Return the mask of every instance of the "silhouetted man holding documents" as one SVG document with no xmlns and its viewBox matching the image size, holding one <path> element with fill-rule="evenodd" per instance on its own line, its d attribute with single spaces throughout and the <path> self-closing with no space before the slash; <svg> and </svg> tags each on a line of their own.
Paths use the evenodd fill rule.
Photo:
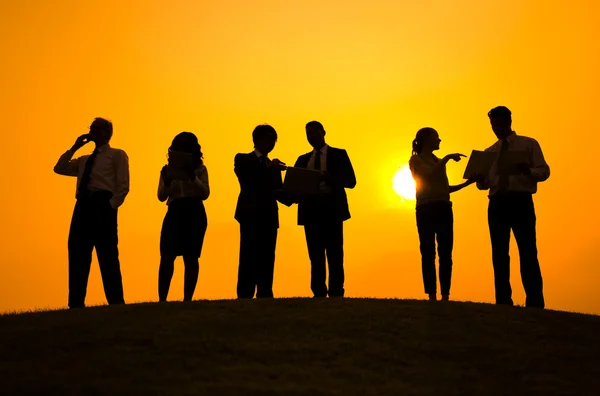
<svg viewBox="0 0 600 396">
<path fill-rule="evenodd" d="M 237 290 L 237 298 L 253 298 L 256 293 L 256 298 L 272 298 L 276 242 L 279 224 L 278 217 L 278 200 L 290 207 L 291 202 L 284 200 L 282 192 L 282 180 L 281 171 L 286 168 L 285 164 L 277 159 L 269 160 L 268 155 L 273 149 L 277 140 L 277 133 L 271 125 L 259 125 L 254 130 L 252 135 L 255 147 L 254 151 L 246 154 L 240 153 L 235 156 L 234 165 L 234 171 L 238 178 L 241 190 L 239 195 L 235 214 L 235 218 L 240 224 L 240 251 Z"/>
<path fill-rule="evenodd" d="M 128 155 L 122 150 L 110 147 L 109 143 L 113 132 L 113 127 L 111 122 L 102 118 L 96 118 L 91 124 L 89 134 L 81 135 L 70 149 L 61 156 L 54 168 L 56 174 L 77 177 L 77 199 L 71 223 L 68 242 L 69 260 L 69 296 L 68 303 L 70 308 L 84 307 L 88 280 L 94 246 L 96 250 L 106 298 L 109 304 L 123 304 L 124 300 L 118 248 L 117 213 L 129 191 L 129 176 Z M 95 142 L 95 148 L 91 154 L 72 159 L 76 151 L 89 142 Z"/>
<path fill-rule="evenodd" d="M 320 171 L 322 175 L 321 182 L 318 188 L 318 192 L 305 197 L 299 202 L 298 213 L 298 224 L 304 226 L 309 256 L 311 263 L 311 288 L 315 297 L 344 297 L 343 238 L 343 221 L 350 219 L 350 215 L 345 188 L 355 188 L 356 180 L 353 168 L 346 150 L 331 147 L 325 143 L 325 131 L 321 123 L 312 120 L 306 126 L 306 133 L 309 144 L 313 147 L 313 151 L 300 156 L 295 163 L 295 167 L 312 169 Z M 326 256 L 329 269 L 329 290 L 326 284 Z"/>
<path fill-rule="evenodd" d="M 510 110 L 502 105 L 491 110 L 488 114 L 492 128 L 499 140 L 485 151 L 499 154 L 487 175 L 479 175 L 477 185 L 480 190 L 489 190 L 488 220 L 491 238 L 495 284 L 496 304 L 513 305 L 510 281 L 510 261 L 509 252 L 510 232 L 513 231 L 519 250 L 521 275 L 526 295 L 526 306 L 544 308 L 543 285 L 540 267 L 537 256 L 536 235 L 536 218 L 532 196 L 537 190 L 537 183 L 544 181 L 550 176 L 550 169 L 544 158 L 539 144 L 535 139 L 518 135 L 511 128 L 512 120 Z"/>
</svg>

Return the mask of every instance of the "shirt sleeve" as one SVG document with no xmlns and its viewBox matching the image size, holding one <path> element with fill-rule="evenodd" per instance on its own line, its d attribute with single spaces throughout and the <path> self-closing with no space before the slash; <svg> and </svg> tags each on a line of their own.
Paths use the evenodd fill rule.
<svg viewBox="0 0 600 396">
<path fill-rule="evenodd" d="M 54 172 L 60 175 L 71 176 L 77 177 L 78 176 L 81 157 L 73 159 L 74 151 L 68 149 L 59 159 L 54 168 Z"/>
<path fill-rule="evenodd" d="M 113 196 L 111 200 L 111 206 L 116 209 L 122 205 L 129 191 L 130 186 L 129 163 L 127 154 L 121 150 L 114 157 L 116 172 L 115 187 L 113 192 Z"/>
<path fill-rule="evenodd" d="M 432 173 L 430 167 L 417 155 L 413 155 L 409 161 L 409 167 L 414 177 L 419 177 L 423 178 L 428 177 Z"/>
<path fill-rule="evenodd" d="M 158 187 L 157 196 L 160 202 L 163 202 L 168 199 L 168 198 L 170 194 L 170 188 L 165 185 L 164 182 L 162 175 L 162 170 L 159 176 L 159 182 Z M 163 168 L 163 169 L 166 168 L 166 164 Z"/>
<path fill-rule="evenodd" d="M 209 181 L 208 174 L 206 166 L 202 166 L 202 168 L 197 171 L 195 180 L 194 181 L 194 186 L 202 200 L 206 200 L 209 197 L 210 193 Z"/>
<path fill-rule="evenodd" d="M 542 182 L 548 179 L 550 175 L 550 167 L 546 162 L 540 146 L 536 140 L 532 140 L 531 155 L 531 176 L 538 182 Z"/>
</svg>

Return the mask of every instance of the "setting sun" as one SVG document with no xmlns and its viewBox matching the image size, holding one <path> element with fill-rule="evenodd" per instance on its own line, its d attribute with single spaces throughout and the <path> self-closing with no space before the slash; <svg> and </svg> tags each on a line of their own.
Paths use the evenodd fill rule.
<svg viewBox="0 0 600 396">
<path fill-rule="evenodd" d="M 395 192 L 402 198 L 408 200 L 414 200 L 416 197 L 416 185 L 411 173 L 410 169 L 408 165 L 404 165 L 396 171 L 393 177 L 392 186 Z"/>
</svg>

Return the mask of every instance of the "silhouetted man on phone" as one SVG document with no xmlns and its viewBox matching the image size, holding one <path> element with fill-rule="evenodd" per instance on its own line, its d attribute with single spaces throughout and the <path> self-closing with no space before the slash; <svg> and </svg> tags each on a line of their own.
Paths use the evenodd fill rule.
<svg viewBox="0 0 600 396">
<path fill-rule="evenodd" d="M 291 207 L 291 203 L 283 198 L 281 171 L 286 169 L 285 164 L 277 159 L 269 160 L 268 155 L 273 149 L 277 140 L 277 133 L 271 125 L 259 125 L 254 130 L 252 134 L 255 149 L 249 153 L 240 153 L 235 156 L 234 163 L 234 171 L 238 178 L 240 186 L 240 192 L 235 213 L 235 219 L 240 223 L 240 250 L 237 289 L 238 298 L 253 298 L 255 294 L 257 298 L 273 298 L 274 265 L 277 236 L 279 225 L 277 200 Z"/>
<path fill-rule="evenodd" d="M 118 248 L 117 213 L 129 191 L 129 176 L 128 157 L 123 150 L 110 147 L 109 143 L 113 132 L 112 122 L 102 118 L 96 118 L 89 127 L 89 133 L 80 136 L 72 147 L 61 156 L 54 168 L 56 174 L 77 177 L 76 202 L 71 223 L 68 242 L 69 260 L 69 295 L 68 304 L 70 308 L 84 308 L 88 280 L 92 258 L 92 253 L 95 246 L 106 297 L 109 304 L 123 304 L 124 300 Z M 94 142 L 95 148 L 91 155 L 86 155 L 73 159 L 75 152 L 89 142 Z"/>
<path fill-rule="evenodd" d="M 495 295 L 497 304 L 513 305 L 510 277 L 510 266 L 509 247 L 511 229 L 514 234 L 519 249 L 521 277 L 526 294 L 526 306 L 544 308 L 543 283 L 537 255 L 536 236 L 536 217 L 532 195 L 537 192 L 537 183 L 547 180 L 550 175 L 550 169 L 544 158 L 540 145 L 535 139 L 517 134 L 512 130 L 512 112 L 504 106 L 498 106 L 488 112 L 492 130 L 499 140 L 485 151 L 490 152 L 498 152 L 498 157 L 487 175 L 477 175 L 477 185 L 480 190 L 489 190 L 488 222 L 490 232 L 495 283 Z M 511 152 L 525 152 L 527 161 L 513 165 L 519 172 L 511 172 Z"/>
<path fill-rule="evenodd" d="M 318 194 L 305 197 L 299 201 L 298 212 L 298 225 L 304 226 L 307 245 L 311 266 L 311 289 L 315 297 L 343 297 L 345 292 L 344 287 L 344 279 L 343 222 L 351 218 L 345 188 L 353 189 L 356 184 L 355 174 L 350 160 L 346 150 L 332 147 L 325 143 L 325 131 L 322 124 L 317 121 L 311 121 L 305 126 L 307 139 L 313 150 L 299 157 L 294 166 L 321 171 L 322 179 Z M 329 270 L 329 289 L 326 283 L 326 257 Z"/>
</svg>

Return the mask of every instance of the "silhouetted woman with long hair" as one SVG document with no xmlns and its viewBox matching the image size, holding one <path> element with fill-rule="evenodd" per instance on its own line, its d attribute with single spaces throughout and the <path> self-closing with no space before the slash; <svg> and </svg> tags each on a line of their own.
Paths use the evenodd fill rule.
<svg viewBox="0 0 600 396">
<path fill-rule="evenodd" d="M 158 287 L 160 301 L 166 301 L 174 271 L 174 264 L 176 257 L 183 256 L 185 270 L 184 275 L 184 301 L 191 301 L 196 287 L 199 271 L 199 260 L 207 227 L 207 218 L 203 202 L 208 198 L 210 193 L 207 170 L 203 162 L 203 155 L 197 138 L 192 132 L 182 132 L 174 138 L 169 149 L 170 162 L 175 166 L 175 158 L 186 158 L 179 172 L 179 176 L 169 170 L 167 164 L 162 168 L 159 181 L 158 198 L 162 203 L 166 200 L 168 207 L 162 226 L 160 242 L 161 262 L 160 260 Z"/>
<path fill-rule="evenodd" d="M 436 130 L 429 127 L 419 129 L 412 143 L 412 155 L 409 162 L 411 171 L 416 183 L 416 217 L 422 261 L 422 270 L 425 292 L 433 302 L 437 300 L 437 284 L 435 262 L 436 255 L 435 242 L 437 237 L 439 261 L 439 275 L 442 300 L 449 300 L 452 270 L 453 228 L 453 214 L 450 193 L 457 191 L 473 183 L 472 179 L 454 187 L 449 185 L 446 169 L 446 165 L 449 160 L 459 161 L 464 155 L 459 153 L 449 154 L 441 159 L 434 155 L 432 151 L 439 150 L 441 140 Z"/>
</svg>

